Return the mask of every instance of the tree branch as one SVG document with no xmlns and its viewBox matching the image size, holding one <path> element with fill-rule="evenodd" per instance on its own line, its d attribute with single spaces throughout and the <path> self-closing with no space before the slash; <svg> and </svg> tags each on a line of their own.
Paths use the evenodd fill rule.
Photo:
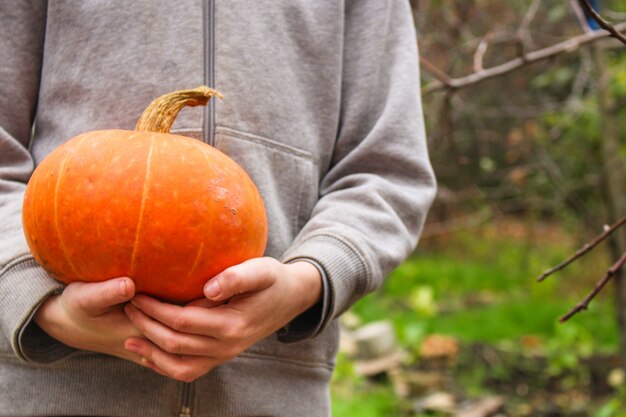
<svg viewBox="0 0 626 417">
<path fill-rule="evenodd" d="M 624 253 L 617 262 L 614 263 L 609 269 L 603 279 L 598 282 L 595 287 L 585 298 L 585 299 L 578 304 L 573 308 L 559 320 L 562 323 L 570 319 L 574 315 L 583 310 L 587 309 L 590 302 L 604 287 L 609 281 L 616 273 L 626 262 L 626 253 Z"/>
<path fill-rule="evenodd" d="M 475 52 L 473 60 L 474 69 L 475 73 L 484 70 L 483 63 L 485 54 L 488 48 L 491 36 L 488 33 L 480 42 Z"/>
<path fill-rule="evenodd" d="M 529 31 L 529 27 L 531 23 L 535 17 L 539 8 L 541 0 L 533 0 L 522 19 L 521 23 L 517 30 L 515 35 L 517 40 L 518 55 L 523 58 L 529 48 L 531 39 Z"/>
<path fill-rule="evenodd" d="M 581 8 L 579 0 L 569 0 L 571 8 L 572 8 L 581 28 L 584 32 L 589 32 L 592 30 L 591 29 L 587 23 L 584 13 L 583 9 Z"/>
<path fill-rule="evenodd" d="M 420 55 L 419 59 L 422 67 L 434 77 L 438 80 L 443 84 L 448 84 L 450 81 L 450 77 L 425 58 Z"/>
<path fill-rule="evenodd" d="M 588 0 L 579 0 L 580 4 L 587 13 L 589 15 L 604 29 L 609 32 L 610 36 L 611 36 L 619 40 L 626 45 L 626 37 L 620 33 L 624 29 L 618 29 L 612 24 L 606 20 L 599 14 L 596 11 Z"/>
<path fill-rule="evenodd" d="M 502 75 L 513 71 L 526 65 L 548 59 L 563 53 L 570 53 L 578 50 L 581 46 L 604 38 L 609 37 L 610 33 L 603 31 L 595 31 L 582 34 L 548 47 L 527 53 L 519 57 L 505 63 L 492 67 L 458 78 L 451 78 L 431 64 L 424 65 L 424 69 L 433 75 L 437 80 L 430 83 L 423 88 L 423 96 L 435 91 L 442 90 L 455 90 L 482 82 L 487 79 Z M 622 22 L 614 26 L 614 29 L 618 31 L 626 30 L 626 22 Z M 422 64 L 429 61 L 422 59 Z"/>
<path fill-rule="evenodd" d="M 524 38 L 528 32 L 528 29 L 532 21 L 535 17 L 540 5 L 541 0 L 533 0 L 523 18 L 517 31 L 518 36 L 521 34 Z"/>
<path fill-rule="evenodd" d="M 561 263 L 554 267 L 547 270 L 543 273 L 537 278 L 537 282 L 541 282 L 550 275 L 565 268 L 565 267 L 588 252 L 613 233 L 613 232 L 626 223 L 626 215 L 619 220 L 619 221 L 607 228 L 605 231 L 590 242 L 587 243 L 582 247 L 573 255 Z"/>
</svg>

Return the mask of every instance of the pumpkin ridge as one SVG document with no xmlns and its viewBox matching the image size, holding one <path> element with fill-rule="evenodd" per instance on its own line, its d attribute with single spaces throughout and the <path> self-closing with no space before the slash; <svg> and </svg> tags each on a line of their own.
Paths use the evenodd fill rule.
<svg viewBox="0 0 626 417">
<path fill-rule="evenodd" d="M 189 278 L 195 271 L 198 265 L 201 258 L 201 255 L 203 251 L 204 247 L 204 242 L 202 242 L 199 247 L 197 254 L 190 270 L 188 274 L 187 273 L 187 278 Z"/>
<path fill-rule="evenodd" d="M 150 139 L 150 146 L 147 157 L 146 166 L 146 170 L 143 187 L 140 207 L 135 234 L 135 236 L 131 258 L 130 269 L 129 273 L 134 275 L 136 267 L 136 256 L 138 249 L 140 240 L 141 228 L 149 186 L 151 175 L 150 171 L 154 146 L 154 141 L 152 137 Z"/>
<path fill-rule="evenodd" d="M 67 153 L 64 157 L 59 166 L 58 175 L 55 185 L 54 194 L 54 224 L 57 235 L 58 240 L 66 261 L 70 266 L 77 277 L 79 275 L 77 270 L 69 254 L 66 246 L 62 238 L 61 230 L 59 226 L 58 214 L 59 196 L 59 190 L 65 167 L 65 166 L 72 155 L 71 153 Z"/>
</svg>

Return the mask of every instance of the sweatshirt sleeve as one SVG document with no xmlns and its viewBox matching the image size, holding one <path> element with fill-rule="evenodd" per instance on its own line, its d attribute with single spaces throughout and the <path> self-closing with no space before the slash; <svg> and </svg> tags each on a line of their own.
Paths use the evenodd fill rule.
<svg viewBox="0 0 626 417">
<path fill-rule="evenodd" d="M 416 34 L 408 1 L 400 0 L 374 1 L 346 0 L 341 116 L 332 163 L 321 182 L 320 197 L 310 219 L 283 257 L 285 261 L 308 258 L 322 266 L 328 280 L 330 296 L 327 316 L 323 320 L 325 325 L 347 309 L 360 298 L 379 287 L 385 277 L 414 250 L 436 190 L 436 183 L 428 157 L 422 111 Z"/>
<path fill-rule="evenodd" d="M 58 346 L 48 336 L 34 328 L 25 329 L 38 305 L 54 292 L 59 290 L 61 285 L 49 277 L 36 263 L 31 255 L 22 230 L 21 216 L 23 197 L 26 184 L 34 168 L 34 162 L 28 149 L 30 141 L 37 100 L 42 59 L 42 51 L 45 32 L 46 3 L 42 1 L 0 2 L 0 245 L 0 339 L 0 347 L 6 347 L 23 360 L 37 360 L 42 358 L 40 353 L 50 348 L 58 353 Z M 27 358 L 26 338 L 33 344 L 33 357 Z"/>
</svg>

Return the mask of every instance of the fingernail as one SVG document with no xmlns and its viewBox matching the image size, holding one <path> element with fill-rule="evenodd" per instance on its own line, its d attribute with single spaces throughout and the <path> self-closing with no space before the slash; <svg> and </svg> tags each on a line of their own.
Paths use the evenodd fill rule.
<svg viewBox="0 0 626 417">
<path fill-rule="evenodd" d="M 141 347 L 139 344 L 132 340 L 126 340 L 126 341 L 124 344 L 125 349 L 134 353 L 139 353 L 139 351 Z"/>
<path fill-rule="evenodd" d="M 121 296 L 126 297 L 129 295 L 129 284 L 127 279 L 122 279 L 119 284 Z"/>
<path fill-rule="evenodd" d="M 204 290 L 205 296 L 210 299 L 214 299 L 218 297 L 222 292 L 221 286 L 220 285 L 217 279 L 212 279 L 205 285 Z"/>
<path fill-rule="evenodd" d="M 141 363 L 145 366 L 151 366 L 152 362 L 148 359 L 145 357 L 141 357 Z"/>
</svg>

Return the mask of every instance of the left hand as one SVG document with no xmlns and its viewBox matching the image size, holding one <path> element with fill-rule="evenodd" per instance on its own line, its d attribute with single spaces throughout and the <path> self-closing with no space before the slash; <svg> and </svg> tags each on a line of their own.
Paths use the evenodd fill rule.
<svg viewBox="0 0 626 417">
<path fill-rule="evenodd" d="M 253 344 L 275 332 L 312 306 L 320 299 L 322 291 L 321 277 L 316 267 L 307 262 L 296 262 L 292 264 L 283 264 L 271 257 L 252 259 L 227 269 L 210 280 L 205 287 L 204 292 L 207 298 L 194 301 L 185 306 L 181 306 L 165 303 L 144 295 L 136 295 L 125 308 L 126 313 L 134 325 L 142 332 L 146 339 L 131 337 L 125 343 L 126 349 L 145 358 L 149 366 L 158 373 L 183 381 L 189 382 L 208 372 L 216 366 L 234 358 Z"/>
</svg>

